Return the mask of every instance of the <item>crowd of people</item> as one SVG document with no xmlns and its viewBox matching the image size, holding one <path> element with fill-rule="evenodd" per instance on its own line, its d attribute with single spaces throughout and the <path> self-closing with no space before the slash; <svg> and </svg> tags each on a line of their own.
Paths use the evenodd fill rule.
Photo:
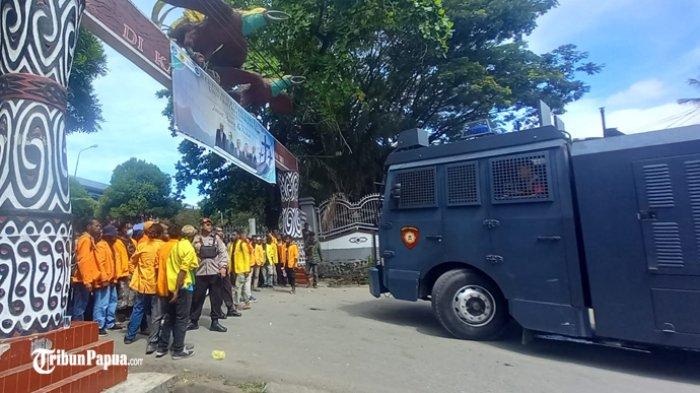
<svg viewBox="0 0 700 393">
<path fill-rule="evenodd" d="M 298 244 L 290 236 L 281 236 L 278 231 L 270 231 L 264 236 L 249 236 L 242 229 L 225 235 L 223 228 L 215 228 L 211 220 L 203 218 L 198 229 L 190 224 L 176 229 L 167 222 L 147 221 L 137 229 L 129 224 L 109 223 L 103 227 L 99 220 L 91 220 L 76 242 L 69 312 L 73 321 L 89 318 L 97 322 L 100 335 L 106 335 L 108 330 L 121 330 L 125 328 L 117 320 L 117 310 L 130 310 L 124 340 L 125 344 L 132 344 L 140 333 L 148 336 L 146 353 L 161 357 L 170 352 L 174 360 L 194 355 L 194 346 L 185 344 L 185 333 L 199 328 L 199 321 L 207 296 L 210 303 L 210 330 L 223 333 L 228 330 L 218 321 L 232 317 L 240 317 L 257 300 L 253 293 L 260 292 L 260 288 L 287 287 L 292 295 L 296 290 L 295 270 L 299 266 L 300 252 Z M 320 248 L 314 234 L 305 227 L 303 239 L 305 260 L 310 286 L 316 287 L 318 282 L 317 264 L 321 262 Z"/>
</svg>

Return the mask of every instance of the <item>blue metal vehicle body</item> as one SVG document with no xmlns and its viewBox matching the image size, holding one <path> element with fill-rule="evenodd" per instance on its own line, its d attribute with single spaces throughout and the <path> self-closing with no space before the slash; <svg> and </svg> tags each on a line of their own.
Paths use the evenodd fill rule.
<svg viewBox="0 0 700 393">
<path fill-rule="evenodd" d="M 504 301 L 508 315 L 529 330 L 592 339 L 607 339 L 700 349 L 700 254 L 700 125 L 677 129 L 573 142 L 553 127 L 483 137 L 444 145 L 428 146 L 405 144 L 388 158 L 385 196 L 380 223 L 380 264 L 369 272 L 372 295 L 388 292 L 400 300 L 431 299 L 436 308 L 435 291 L 442 275 L 458 269 L 483 278 Z M 485 306 L 479 294 L 465 297 L 449 293 L 443 297 L 444 310 L 453 309 L 458 316 L 462 300 L 466 301 L 463 316 Z"/>
</svg>

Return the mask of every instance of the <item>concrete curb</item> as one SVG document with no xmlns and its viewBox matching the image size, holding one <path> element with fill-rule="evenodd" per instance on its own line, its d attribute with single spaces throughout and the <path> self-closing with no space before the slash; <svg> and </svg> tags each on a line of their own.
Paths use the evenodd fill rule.
<svg viewBox="0 0 700 393">
<path fill-rule="evenodd" d="M 175 375 L 169 374 L 151 372 L 135 373 L 129 372 L 127 380 L 105 391 L 105 393 L 168 393 L 168 384 L 175 379 Z"/>
</svg>

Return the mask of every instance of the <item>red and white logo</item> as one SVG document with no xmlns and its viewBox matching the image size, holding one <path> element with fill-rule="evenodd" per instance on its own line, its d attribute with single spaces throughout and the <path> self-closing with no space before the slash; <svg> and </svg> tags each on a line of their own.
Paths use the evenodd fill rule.
<svg viewBox="0 0 700 393">
<path fill-rule="evenodd" d="M 418 228 L 414 227 L 403 227 L 401 230 L 401 238 L 404 245 L 406 247 L 409 249 L 413 249 L 418 243 L 419 237 L 419 232 Z"/>
</svg>

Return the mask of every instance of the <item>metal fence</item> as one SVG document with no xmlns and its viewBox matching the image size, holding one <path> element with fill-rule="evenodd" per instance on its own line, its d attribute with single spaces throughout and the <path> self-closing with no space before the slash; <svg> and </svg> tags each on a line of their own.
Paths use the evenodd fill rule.
<svg viewBox="0 0 700 393">
<path fill-rule="evenodd" d="M 352 202 L 344 194 L 336 194 L 319 205 L 318 209 L 320 228 L 320 238 L 324 239 L 329 237 L 351 232 L 361 229 L 374 231 L 378 230 L 379 213 L 381 208 L 382 200 L 381 194 L 373 194 L 366 196 L 357 202 Z"/>
</svg>

